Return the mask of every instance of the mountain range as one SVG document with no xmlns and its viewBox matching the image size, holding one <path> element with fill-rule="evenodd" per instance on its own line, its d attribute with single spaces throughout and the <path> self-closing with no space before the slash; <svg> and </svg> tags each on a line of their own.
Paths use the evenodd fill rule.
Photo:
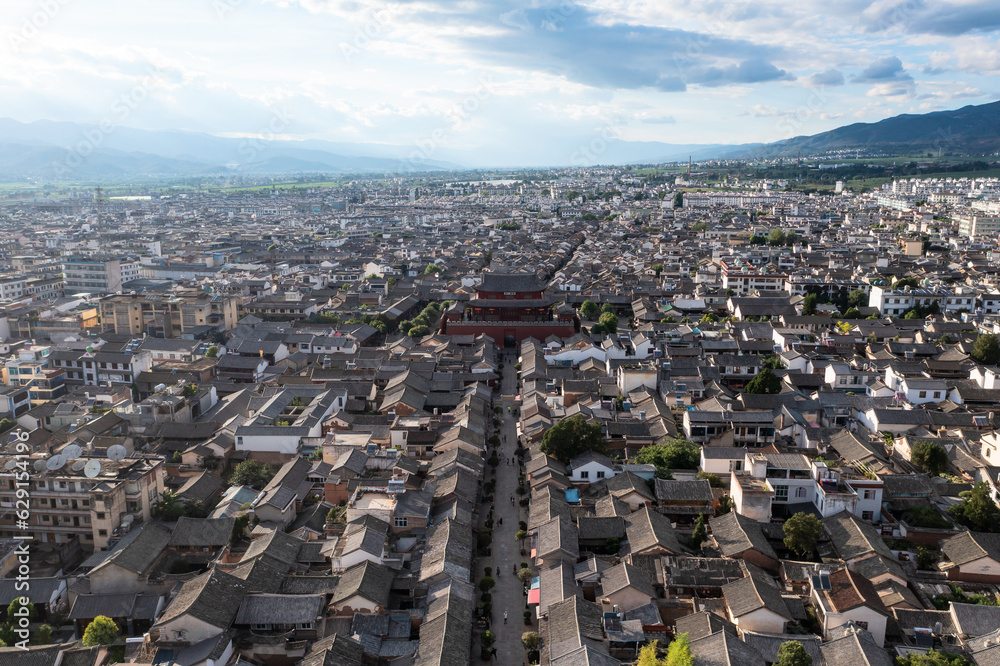
<svg viewBox="0 0 1000 666">
<path fill-rule="evenodd" d="M 414 150 L 413 146 L 309 140 L 296 141 L 221 137 L 209 134 L 183 131 L 161 131 L 49 121 L 27 123 L 0 118 L 0 181 L 27 178 L 58 180 L 129 177 L 204 176 L 220 174 L 260 174 L 446 171 L 480 167 L 519 166 L 518 146 L 482 146 L 474 150 L 436 149 Z M 765 158 L 847 151 L 907 156 L 927 152 L 983 156 L 1000 151 L 1000 101 L 948 111 L 900 115 L 873 123 L 857 123 L 809 136 L 800 136 L 768 144 L 677 144 L 615 140 L 602 141 L 596 153 L 587 137 L 552 140 L 549 166 L 605 164 L 644 164 L 720 158 Z"/>
</svg>

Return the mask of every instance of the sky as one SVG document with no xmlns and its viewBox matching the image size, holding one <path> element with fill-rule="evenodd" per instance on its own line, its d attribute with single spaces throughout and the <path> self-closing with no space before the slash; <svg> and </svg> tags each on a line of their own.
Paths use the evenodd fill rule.
<svg viewBox="0 0 1000 666">
<path fill-rule="evenodd" d="M 768 142 L 896 115 L 948 109 L 1000 100 L 1000 12 L 992 0 L 752 0 L 459 0 L 99 0 L 0 0 L 0 115 L 26 123 L 42 119 L 155 130 L 178 129 L 228 136 L 297 139 L 404 146 L 426 158 L 462 160 L 491 151 L 511 161 L 573 164 L 582 154 L 595 160 L 616 141 L 697 144 Z"/>
</svg>

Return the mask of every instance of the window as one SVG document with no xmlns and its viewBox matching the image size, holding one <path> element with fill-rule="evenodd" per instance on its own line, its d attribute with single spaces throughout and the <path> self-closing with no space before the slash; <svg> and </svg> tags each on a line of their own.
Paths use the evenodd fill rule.
<svg viewBox="0 0 1000 666">
<path fill-rule="evenodd" d="M 580 471 L 580 478 L 583 479 L 588 479 L 589 477 L 589 471 Z"/>
<path fill-rule="evenodd" d="M 405 517 L 396 517 L 394 520 L 395 527 L 404 528 L 408 526 L 408 519 Z"/>
<path fill-rule="evenodd" d="M 787 501 L 788 497 L 788 485 L 774 485 L 775 499 L 782 501 Z"/>
<path fill-rule="evenodd" d="M 104 520 L 105 518 L 105 513 L 101 512 L 97 512 L 96 516 L 98 520 Z"/>
<path fill-rule="evenodd" d="M 863 499 L 868 500 L 874 499 L 875 495 L 875 491 L 871 489 L 865 489 L 863 492 Z"/>
<path fill-rule="evenodd" d="M 927 391 L 919 391 L 919 398 L 926 398 Z"/>
<path fill-rule="evenodd" d="M 258 631 L 268 631 L 272 628 L 270 624 L 258 624 L 254 623 L 256 624 L 251 624 L 251 629 Z"/>
<path fill-rule="evenodd" d="M 795 493 L 795 497 L 798 498 L 804 498 L 807 496 L 807 492 L 806 488 L 802 487 L 797 487 Z"/>
<path fill-rule="evenodd" d="M 605 472 L 603 471 L 597 471 L 596 474 L 597 479 L 601 479 L 605 478 Z"/>
<path fill-rule="evenodd" d="M 296 623 L 296 629 L 301 630 L 311 630 L 314 628 L 314 624 L 311 622 L 306 623 Z"/>
<path fill-rule="evenodd" d="M 862 516 L 863 520 L 871 521 L 873 518 L 873 512 L 871 511 L 864 511 L 863 513 L 862 511 Z"/>
<path fill-rule="evenodd" d="M 107 530 L 101 529 L 102 530 L 98 530 L 98 535 L 101 536 L 107 536 Z"/>
</svg>

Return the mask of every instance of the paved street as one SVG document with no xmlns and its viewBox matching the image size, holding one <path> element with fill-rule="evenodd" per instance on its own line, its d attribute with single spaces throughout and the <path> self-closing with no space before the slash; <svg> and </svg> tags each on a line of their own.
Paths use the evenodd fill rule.
<svg viewBox="0 0 1000 666">
<path fill-rule="evenodd" d="M 522 498 L 515 493 L 519 469 L 514 452 L 517 446 L 515 419 L 508 407 L 514 407 L 513 397 L 516 393 L 516 355 L 510 354 L 505 359 L 501 394 L 505 398 L 496 402 L 503 407 L 501 439 L 506 438 L 499 450 L 501 462 L 497 470 L 497 487 L 495 493 L 495 519 L 502 519 L 503 523 L 494 525 L 494 533 L 492 555 L 482 566 L 492 566 L 500 575 L 494 574 L 497 584 L 493 591 L 493 629 L 497 637 L 497 656 L 494 662 L 506 666 L 519 666 L 524 663 L 524 652 L 520 641 L 522 632 L 537 629 L 523 624 L 523 613 L 526 609 L 523 587 L 513 572 L 513 566 L 520 568 L 520 563 L 529 559 L 520 555 L 519 544 L 513 540 L 520 520 L 527 520 L 527 508 L 521 508 L 517 502 Z M 503 612 L 508 611 L 508 624 L 503 624 Z M 514 505 L 509 499 L 514 496 Z M 488 508 L 483 511 L 484 519 Z"/>
</svg>

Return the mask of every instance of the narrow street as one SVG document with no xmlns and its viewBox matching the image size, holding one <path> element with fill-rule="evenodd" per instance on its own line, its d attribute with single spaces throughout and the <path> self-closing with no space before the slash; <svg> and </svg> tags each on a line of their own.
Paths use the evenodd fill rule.
<svg viewBox="0 0 1000 666">
<path fill-rule="evenodd" d="M 528 562 L 528 556 L 520 556 L 520 546 L 514 539 L 520 520 L 527 520 L 528 510 L 519 506 L 520 496 L 516 494 L 519 467 L 514 452 L 517 447 L 515 418 L 513 413 L 517 385 L 516 352 L 505 353 L 501 395 L 496 401 L 502 408 L 501 446 L 498 450 L 500 461 L 496 474 L 495 509 L 492 555 L 482 566 L 493 566 L 496 586 L 492 592 L 493 630 L 497 638 L 495 663 L 505 666 L 521 666 L 524 662 L 524 651 L 521 644 L 521 633 L 537 629 L 525 625 L 523 619 L 526 604 L 522 585 L 514 573 L 515 566 L 519 570 L 521 561 Z M 504 624 L 503 615 L 507 610 L 509 620 Z"/>
</svg>

